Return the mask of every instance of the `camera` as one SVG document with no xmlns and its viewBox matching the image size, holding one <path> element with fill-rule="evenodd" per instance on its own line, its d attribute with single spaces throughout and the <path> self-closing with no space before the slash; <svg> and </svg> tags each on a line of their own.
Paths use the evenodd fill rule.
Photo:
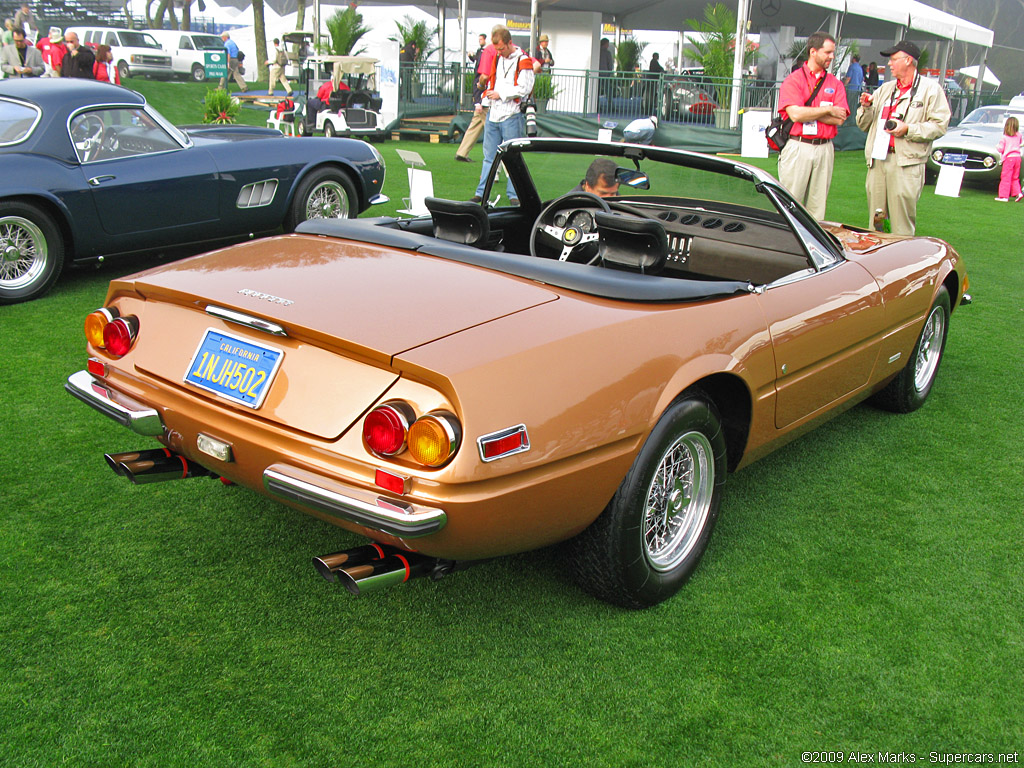
<svg viewBox="0 0 1024 768">
<path fill-rule="evenodd" d="M 526 133 L 528 137 L 536 137 L 538 133 L 536 118 L 536 103 L 531 99 L 523 102 L 521 110 L 524 113 L 526 126 Z"/>
<path fill-rule="evenodd" d="M 884 129 L 888 131 L 896 130 L 897 126 L 897 121 L 893 119 L 887 119 L 884 124 Z"/>
</svg>

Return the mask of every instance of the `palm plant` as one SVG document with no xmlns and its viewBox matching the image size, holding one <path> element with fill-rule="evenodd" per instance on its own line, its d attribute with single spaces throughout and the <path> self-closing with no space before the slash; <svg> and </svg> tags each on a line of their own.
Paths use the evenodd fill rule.
<svg viewBox="0 0 1024 768">
<path fill-rule="evenodd" d="M 647 43 L 639 41 L 632 37 L 627 37 L 620 41 L 616 49 L 616 58 L 617 70 L 621 72 L 633 72 L 637 70 L 639 66 L 642 51 L 646 48 Z"/>
<path fill-rule="evenodd" d="M 731 95 L 737 19 L 734 11 L 723 3 L 705 6 L 703 20 L 691 19 L 687 20 L 687 25 L 697 32 L 701 33 L 703 39 L 690 39 L 691 49 L 687 51 L 688 55 L 698 61 L 703 67 L 705 76 L 713 79 L 720 108 L 728 108 L 731 103 Z M 744 67 L 751 63 L 754 53 L 748 44 L 744 52 L 743 63 Z"/>
<path fill-rule="evenodd" d="M 366 51 L 365 47 L 354 50 L 360 39 L 370 30 L 362 24 L 363 18 L 352 5 L 336 12 L 325 21 L 331 38 L 331 53 L 341 56 L 350 55 L 358 55 Z"/>
<path fill-rule="evenodd" d="M 239 100 L 231 95 L 223 88 L 207 89 L 204 106 L 204 114 L 203 123 L 233 124 L 240 108 Z"/>
<path fill-rule="evenodd" d="M 438 46 L 434 42 L 437 37 L 437 27 L 430 29 L 425 21 L 414 21 L 410 16 L 405 15 L 404 22 L 396 19 L 395 23 L 399 33 L 387 39 L 397 42 L 403 47 L 407 47 L 409 43 L 414 43 L 416 47 L 416 61 L 423 61 L 438 50 Z"/>
</svg>

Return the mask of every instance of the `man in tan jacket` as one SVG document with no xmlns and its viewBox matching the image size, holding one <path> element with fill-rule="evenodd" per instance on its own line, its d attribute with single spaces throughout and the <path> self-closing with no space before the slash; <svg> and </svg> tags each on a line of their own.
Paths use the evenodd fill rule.
<svg viewBox="0 0 1024 768">
<path fill-rule="evenodd" d="M 950 107 L 939 82 L 918 74 L 917 65 L 921 52 L 914 43 L 905 40 L 880 53 L 889 57 L 889 66 L 893 76 L 874 92 L 861 94 L 856 120 L 857 126 L 867 133 L 865 151 L 868 167 L 866 183 L 870 227 L 877 229 L 876 218 L 888 218 L 894 234 L 911 235 L 915 233 L 917 204 L 924 186 L 926 160 L 930 152 L 932 142 L 945 134 L 950 118 Z M 879 211 L 883 212 L 881 217 L 874 215 Z"/>
</svg>

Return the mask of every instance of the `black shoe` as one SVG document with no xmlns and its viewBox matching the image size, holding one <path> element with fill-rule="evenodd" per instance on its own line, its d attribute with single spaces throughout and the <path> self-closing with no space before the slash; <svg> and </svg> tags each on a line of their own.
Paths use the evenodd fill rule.
<svg viewBox="0 0 1024 768">
<path fill-rule="evenodd" d="M 473 196 L 470 200 L 470 202 L 478 204 L 482 202 L 482 198 L 479 196 Z"/>
<path fill-rule="evenodd" d="M 471 163 L 475 161 L 467 157 L 456 154 L 455 157 L 456 161 L 467 163 Z"/>
<path fill-rule="evenodd" d="M 509 205 L 514 207 L 518 207 L 520 204 L 518 199 L 516 198 L 509 198 Z"/>
</svg>

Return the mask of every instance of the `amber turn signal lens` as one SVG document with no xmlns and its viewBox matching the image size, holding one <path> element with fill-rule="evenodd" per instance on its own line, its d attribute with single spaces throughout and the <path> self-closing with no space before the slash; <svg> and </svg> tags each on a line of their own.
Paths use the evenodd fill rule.
<svg viewBox="0 0 1024 768">
<path fill-rule="evenodd" d="M 107 325 L 119 316 L 117 309 L 100 308 L 89 314 L 86 319 L 84 325 L 84 331 L 88 343 L 96 348 L 104 348 L 105 345 L 103 337 L 104 331 Z"/>
<path fill-rule="evenodd" d="M 415 461 L 426 466 L 437 467 L 447 462 L 458 449 L 461 438 L 461 427 L 454 415 L 446 412 L 435 412 L 421 417 L 410 428 L 408 436 L 408 447 L 411 455 Z"/>
</svg>

